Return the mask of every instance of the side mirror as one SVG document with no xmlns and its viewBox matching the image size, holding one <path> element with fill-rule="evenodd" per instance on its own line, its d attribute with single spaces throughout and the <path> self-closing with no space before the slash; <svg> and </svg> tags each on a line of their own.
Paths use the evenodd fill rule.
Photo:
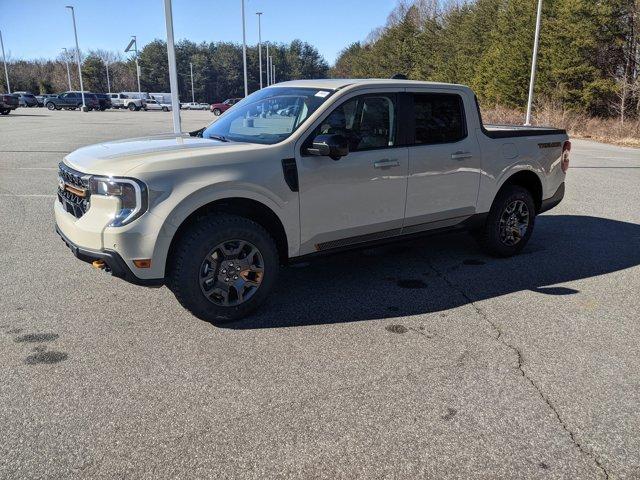
<svg viewBox="0 0 640 480">
<path fill-rule="evenodd" d="M 347 139 L 343 135 L 337 134 L 321 134 L 314 138 L 312 145 L 312 147 L 307 149 L 307 153 L 317 156 L 328 156 L 336 161 L 349 153 L 349 144 Z"/>
</svg>

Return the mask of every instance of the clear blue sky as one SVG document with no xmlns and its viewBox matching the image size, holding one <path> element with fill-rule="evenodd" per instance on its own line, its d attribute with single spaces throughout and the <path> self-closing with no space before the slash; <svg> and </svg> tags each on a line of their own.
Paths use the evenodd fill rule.
<svg viewBox="0 0 640 480">
<path fill-rule="evenodd" d="M 166 39 L 163 0 L 0 0 L 0 25 L 7 55 L 11 59 L 55 58 L 63 47 L 74 46 L 71 16 L 65 5 L 75 5 L 80 48 L 85 51 L 90 49 L 123 50 L 132 35 L 138 35 L 139 47 L 156 38 Z M 257 22 L 256 11 L 262 11 L 262 37 L 267 40 L 285 43 L 297 38 L 313 44 L 331 65 L 339 51 L 351 42 L 363 39 L 374 28 L 383 24 L 388 14 L 396 4 L 396 0 L 246 0 L 247 43 L 257 44 Z M 186 39 L 194 41 L 230 41 L 241 42 L 242 37 L 240 9 L 240 0 L 173 0 L 175 40 Z"/>
</svg>

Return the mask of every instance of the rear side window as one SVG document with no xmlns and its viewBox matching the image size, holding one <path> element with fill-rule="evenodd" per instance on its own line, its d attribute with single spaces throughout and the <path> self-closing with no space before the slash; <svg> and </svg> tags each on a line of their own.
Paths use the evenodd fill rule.
<svg viewBox="0 0 640 480">
<path fill-rule="evenodd" d="M 414 133 L 415 137 L 414 144 L 420 145 L 427 144 L 452 143 L 465 138 L 467 134 L 463 105 L 461 96 L 453 94 L 413 94 L 415 120 Z"/>
</svg>

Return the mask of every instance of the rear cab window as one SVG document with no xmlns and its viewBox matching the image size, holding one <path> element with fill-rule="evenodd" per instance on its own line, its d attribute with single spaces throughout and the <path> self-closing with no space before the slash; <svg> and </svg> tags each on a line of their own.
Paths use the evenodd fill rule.
<svg viewBox="0 0 640 480">
<path fill-rule="evenodd" d="M 413 114 L 409 122 L 411 144 L 416 145 L 423 145 L 449 143 L 454 143 L 467 137 L 466 120 L 462 97 L 458 94 L 446 93 L 413 93 Z"/>
</svg>

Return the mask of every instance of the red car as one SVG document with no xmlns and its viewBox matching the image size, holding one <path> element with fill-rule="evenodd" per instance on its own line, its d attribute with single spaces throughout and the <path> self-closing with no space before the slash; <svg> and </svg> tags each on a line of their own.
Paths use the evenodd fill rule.
<svg viewBox="0 0 640 480">
<path fill-rule="evenodd" d="M 241 98 L 230 98 L 221 103 L 215 103 L 210 106 L 210 109 L 213 114 L 217 116 L 221 115 L 224 112 L 243 99 Z"/>
</svg>

